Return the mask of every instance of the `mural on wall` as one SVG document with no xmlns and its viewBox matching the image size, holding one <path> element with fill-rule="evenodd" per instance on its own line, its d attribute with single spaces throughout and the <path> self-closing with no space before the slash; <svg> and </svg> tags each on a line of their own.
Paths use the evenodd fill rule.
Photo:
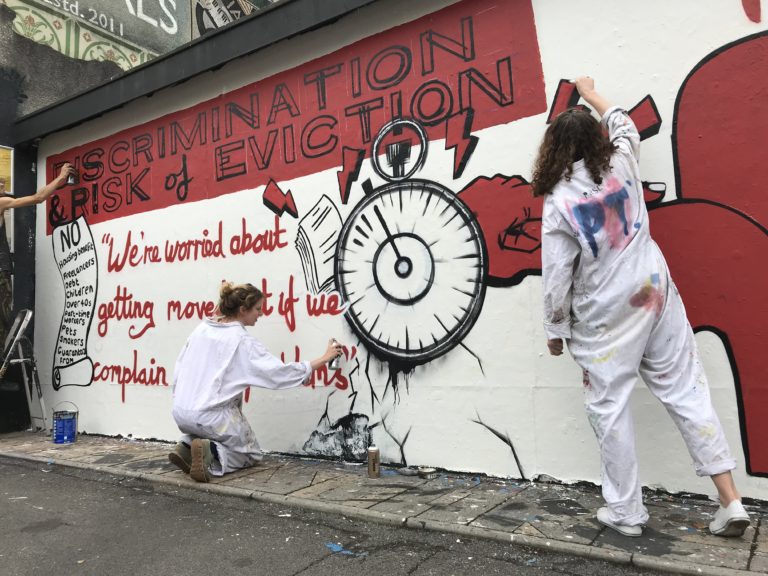
<svg viewBox="0 0 768 576">
<path fill-rule="evenodd" d="M 768 313 L 768 280 L 764 265 L 768 244 L 768 196 L 766 190 L 768 171 L 764 158 L 762 136 L 768 132 L 768 110 L 765 99 L 768 88 L 768 33 L 763 32 L 727 44 L 705 57 L 688 75 L 677 96 L 672 139 L 678 200 L 654 210 L 655 235 L 665 251 L 695 329 L 713 331 L 721 338 L 727 350 L 736 386 L 743 443 L 749 473 L 768 477 L 768 419 L 764 410 L 768 403 L 768 389 L 765 385 L 766 366 L 759 336 Z M 753 21 L 760 20 L 759 3 L 745 1 L 745 8 Z"/>
<path fill-rule="evenodd" d="M 53 255 L 62 278 L 65 297 L 61 321 L 53 360 L 52 383 L 55 390 L 68 385 L 86 386 L 90 385 L 93 377 L 93 363 L 87 352 L 88 337 L 98 294 L 97 254 L 90 228 L 85 218 L 81 216 L 73 221 L 55 228 L 51 236 L 53 245 Z"/>
<path fill-rule="evenodd" d="M 757 136 L 768 131 L 768 114 L 759 95 L 767 91 L 764 70 L 743 74 L 750 62 L 768 62 L 768 33 L 761 33 L 724 46 L 703 59 L 689 75 L 680 90 L 675 107 L 673 146 L 678 199 L 664 202 L 664 183 L 643 182 L 654 237 L 665 255 L 695 331 L 707 330 L 716 334 L 725 345 L 735 382 L 744 450 L 749 474 L 768 477 L 768 425 L 764 410 L 768 396 L 763 382 L 766 369 L 757 337 L 768 314 L 768 282 L 762 266 L 768 246 L 768 199 L 764 192 L 768 169 L 762 159 L 762 145 Z M 509 216 L 513 216 L 511 227 L 522 226 L 516 235 L 535 251 L 539 249 L 536 232 L 541 209 L 533 203 L 528 189 L 523 185 L 519 194 L 506 194 L 501 185 L 474 196 L 462 193 L 462 198 L 478 216 L 486 238 L 504 237 Z M 540 274 L 538 253 L 526 260 L 524 243 L 519 251 L 489 250 L 490 279 L 496 285 L 513 285 L 529 274 Z M 661 119 L 650 95 L 629 111 L 644 139 L 659 133 Z M 566 107 L 578 105 L 578 96 L 564 79 L 560 84 L 549 115 L 550 120 Z M 723 147 L 723 137 L 739 144 Z M 506 178 L 496 177 L 497 183 L 507 183 Z"/>
<path fill-rule="evenodd" d="M 342 227 L 342 218 L 332 201 L 326 194 L 318 202 L 299 223 L 295 245 L 300 258 L 304 273 L 306 288 L 313 294 L 324 292 L 330 293 L 334 287 L 334 269 L 333 265 L 339 233 Z"/>
<path fill-rule="evenodd" d="M 541 203 L 533 198 L 522 166 L 490 172 L 454 187 L 476 158 L 481 130 L 542 114 L 542 125 L 567 107 L 581 105 L 571 83 L 561 81 L 548 108 L 531 1 L 464 0 L 420 19 L 367 38 L 318 59 L 199 104 L 48 158 L 49 176 L 70 161 L 80 170 L 81 183 L 61 189 L 48 203 L 48 233 L 71 253 L 55 252 L 66 290 L 93 287 L 66 297 L 54 365 L 60 368 L 58 386 L 106 382 L 119 383 L 123 403 L 130 385 L 168 386 L 173 358 L 156 358 L 140 339 L 171 324 L 213 314 L 214 301 L 161 299 L 118 280 L 130 270 L 168 270 L 181 263 L 240 265 L 244 258 L 276 253 L 299 264 L 284 278 L 261 278 L 266 316 L 275 315 L 290 334 L 317 317 L 343 318 L 356 338 L 344 347 L 345 370 L 321 368 L 314 373 L 307 389 L 325 391 L 325 402 L 314 428 L 300 432 L 304 453 L 362 460 L 375 432 L 386 434 L 397 447 L 403 466 L 413 425 L 392 426 L 392 418 L 415 370 L 461 348 L 473 357 L 483 375 L 483 358 L 465 342 L 481 314 L 488 290 L 508 289 L 540 273 Z M 764 371 L 755 339 L 766 311 L 766 278 L 758 260 L 764 252 L 768 203 L 759 188 L 766 175 L 758 136 L 768 117 L 758 95 L 766 89 L 764 71 L 742 74 L 754 62 L 768 62 L 765 33 L 725 46 L 698 65 L 681 88 L 675 110 L 673 141 L 678 199 L 665 202 L 666 183 L 652 180 L 643 183 L 654 235 L 668 260 L 695 329 L 710 329 L 724 341 L 735 379 L 749 473 L 768 476 L 768 433 L 760 378 Z M 134 226 L 125 232 L 104 232 L 93 242 L 89 228 L 114 220 L 245 191 L 256 201 L 220 218 L 206 214 L 194 236 L 164 238 L 161 231 Z M 657 135 L 663 122 L 650 94 L 629 111 L 644 140 Z M 104 339 L 118 331 L 130 340 L 122 362 L 88 356 L 88 338 Z M 509 447 L 522 478 L 525 469 L 506 428 L 476 412 L 469 420 Z M 99 251 L 102 271 L 117 288 L 97 294 L 96 267 L 71 274 L 86 260 L 95 262 Z M 334 186 L 316 190 L 302 187 L 300 178 L 334 169 Z M 64 262 L 81 245 L 72 240 L 75 225 L 95 250 Z M 439 143 L 453 155 L 448 167 L 429 162 Z M 374 385 L 376 367 L 384 370 L 384 392 Z M 283 356 L 284 361 L 304 358 L 298 345 Z M 738 143 L 723 154 L 721 134 Z"/>
<path fill-rule="evenodd" d="M 396 373 L 433 360 L 458 345 L 473 325 L 482 307 L 487 269 L 485 243 L 476 220 L 462 201 L 450 190 L 436 182 L 411 177 L 422 167 L 427 155 L 428 142 L 424 128 L 414 120 L 396 119 L 383 127 L 375 140 L 371 157 L 376 171 L 387 183 L 375 189 L 369 189 L 347 218 L 338 239 L 334 269 L 336 285 L 347 307 L 345 318 L 370 353 L 390 364 L 392 384 L 396 386 Z M 387 168 L 382 166 L 382 157 L 386 158 Z"/>
<path fill-rule="evenodd" d="M 430 139 L 445 139 L 445 147 L 454 154 L 453 177 L 460 178 L 478 142 L 472 131 L 541 113 L 547 110 L 531 2 L 498 4 L 486 1 L 458 3 L 436 13 L 369 38 L 317 60 L 198 105 L 49 158 L 51 173 L 68 160 L 80 170 L 80 184 L 61 189 L 48 203 L 48 233 L 81 219 L 93 226 L 116 218 L 212 198 L 231 192 L 261 188 L 261 205 L 273 214 L 272 225 L 264 228 L 265 214 L 249 214 L 208 224 L 197 237 L 153 241 L 156 231 L 133 228 L 122 235 L 103 233 L 99 247 L 105 253 L 103 270 L 111 277 L 135 269 L 219 260 L 286 250 L 293 234 L 307 292 L 303 303 L 298 296 L 301 281 L 290 275 L 285 288 L 274 292 L 265 278 L 261 287 L 267 296 L 265 312 L 278 314 L 293 333 L 302 317 L 345 315 L 360 341 L 345 347 L 346 370 L 319 369 L 309 386 L 335 390 L 326 411 L 305 446 L 307 452 L 343 456 L 358 454 L 379 422 L 370 424 L 366 410 L 355 410 L 357 378 L 368 382 L 372 411 L 380 399 L 371 381 L 372 357 L 391 365 L 390 387 L 397 397 L 397 374 L 434 359 L 460 344 L 480 313 L 486 284 L 487 262 L 485 243 L 475 218 L 455 193 L 439 183 L 413 177 L 424 165 Z M 106 364 L 94 357 L 92 381 L 119 382 L 124 403 L 127 385 L 168 385 L 168 365 L 141 348 L 140 340 L 163 324 L 211 314 L 215 303 L 142 300 L 131 287 L 120 283 L 96 309 L 99 339 L 108 337 L 122 321 L 130 324 L 125 336 L 137 343 L 123 364 Z M 310 209 L 303 208 L 302 191 L 286 189 L 280 182 L 340 166 L 337 190 L 326 190 Z M 368 233 L 366 248 L 374 262 L 365 276 L 354 274 L 354 254 Z M 383 183 L 357 182 L 367 157 Z M 301 359 L 299 347 L 283 358 Z M 501 20 L 513 23 L 502 30 L 495 24 Z M 395 440 L 403 448 L 408 435 Z M 408 315 L 409 326 L 399 324 Z M 386 431 L 386 413 L 380 422 Z M 372 278 L 374 291 L 365 285 Z"/>
</svg>

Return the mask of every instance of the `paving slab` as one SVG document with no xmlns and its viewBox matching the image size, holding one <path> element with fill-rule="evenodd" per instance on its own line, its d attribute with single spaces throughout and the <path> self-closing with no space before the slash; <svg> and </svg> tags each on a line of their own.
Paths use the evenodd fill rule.
<svg viewBox="0 0 768 576">
<path fill-rule="evenodd" d="M 410 485 L 408 489 L 372 506 L 371 510 L 393 514 L 403 517 L 416 517 L 428 510 L 434 503 L 445 503 L 447 495 L 452 494 L 453 489 L 442 483 L 419 478 L 419 477 L 405 477 L 401 480 Z M 448 496 L 449 502 L 454 502 L 461 498 Z"/>
<path fill-rule="evenodd" d="M 594 543 L 598 547 L 613 550 L 618 550 L 655 557 L 661 560 L 680 561 L 739 570 L 746 570 L 748 566 L 751 555 L 750 549 L 734 548 L 728 544 L 728 539 L 722 539 L 711 536 L 706 544 L 688 541 L 678 537 L 661 532 L 655 527 L 656 523 L 652 519 L 644 530 L 642 536 L 637 538 L 630 538 L 624 537 L 609 529 L 603 530 Z"/>
<path fill-rule="evenodd" d="M 471 524 L 498 530 L 504 530 L 519 534 L 542 537 L 589 545 L 593 542 L 601 530 L 601 526 L 594 520 L 594 509 L 602 503 L 596 490 L 575 491 L 559 485 L 536 485 L 532 484 L 499 506 L 481 515 Z"/>
<path fill-rule="evenodd" d="M 25 453 L 30 450 L 36 450 L 43 449 L 49 445 L 54 445 L 49 435 L 42 436 L 33 435 L 27 438 L 22 438 L 16 437 L 7 441 L 3 440 L 2 446 L 5 451 L 13 451 L 23 453 Z"/>
<path fill-rule="evenodd" d="M 664 506 L 651 502 L 646 503 L 651 517 L 648 526 L 668 537 L 700 545 L 739 549 L 750 551 L 756 535 L 756 521 L 752 524 L 741 538 L 720 538 L 714 539 L 708 530 L 708 525 L 713 518 L 718 505 L 713 502 L 702 499 L 682 499 L 674 502 L 667 502 Z"/>
<path fill-rule="evenodd" d="M 255 472 L 226 482 L 228 486 L 277 494 L 286 495 L 311 485 L 316 475 L 316 471 L 300 463 L 274 464 L 261 464 L 253 468 Z"/>
<path fill-rule="evenodd" d="M 430 507 L 415 518 L 419 520 L 426 520 L 438 522 L 457 524 L 468 524 L 486 512 L 514 496 L 508 489 L 501 489 L 499 483 L 490 479 L 480 479 L 476 482 L 472 482 L 467 488 L 457 488 L 432 502 Z"/>
<path fill-rule="evenodd" d="M 405 492 L 418 483 L 414 478 L 394 475 L 383 476 L 379 478 L 371 478 L 357 474 L 342 482 L 337 481 L 333 488 L 319 493 L 316 497 L 320 500 L 328 502 L 335 502 L 345 506 L 360 508 L 369 508 Z"/>
<path fill-rule="evenodd" d="M 759 551 L 754 554 L 751 560 L 749 567 L 750 571 L 757 572 L 768 573 L 768 554 Z"/>
<path fill-rule="evenodd" d="M 755 551 L 768 556 L 768 509 L 755 506 L 745 506 L 753 519 L 751 528 L 754 528 L 756 524 L 759 527 L 757 535 L 755 539 Z"/>
</svg>

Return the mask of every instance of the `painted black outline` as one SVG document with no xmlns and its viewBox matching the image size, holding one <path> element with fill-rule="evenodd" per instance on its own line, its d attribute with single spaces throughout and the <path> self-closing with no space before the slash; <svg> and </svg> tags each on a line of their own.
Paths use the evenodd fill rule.
<svg viewBox="0 0 768 576">
<path fill-rule="evenodd" d="M 390 301 L 404 306 L 408 306 L 414 304 L 424 298 L 428 292 L 434 280 L 435 270 L 435 262 L 429 247 L 423 239 L 416 235 L 411 233 L 400 233 L 391 236 L 377 248 L 374 256 L 373 267 L 374 282 L 379 291 Z M 399 238 L 413 238 L 422 244 L 427 251 L 432 264 L 427 287 L 418 294 L 407 299 L 399 298 L 387 292 L 381 284 L 379 278 L 377 271 L 377 264 L 381 253 L 385 246 L 390 245 L 395 246 L 395 241 Z M 402 278 L 409 275 L 412 270 L 412 264 L 410 258 L 403 256 L 397 260 L 407 263 L 410 267 L 408 274 L 403 274 L 398 270 L 394 271 L 398 276 Z"/>
<path fill-rule="evenodd" d="M 640 136 L 641 141 L 656 135 L 660 132 L 663 121 L 655 102 L 651 94 L 648 94 L 642 99 L 626 113 L 631 116 L 634 111 L 638 109 L 647 101 L 650 105 L 658 120 L 657 123 L 643 130 L 638 132 Z"/>
<path fill-rule="evenodd" d="M 528 481 L 524 473 L 520 460 L 514 447 L 513 443 L 508 434 L 503 434 L 487 424 L 483 422 L 478 413 L 476 411 L 477 419 L 472 419 L 471 422 L 481 425 L 503 442 L 510 448 L 518 468 L 521 480 Z"/>
<path fill-rule="evenodd" d="M 281 217 L 286 212 L 294 218 L 298 218 L 299 216 L 298 210 L 296 207 L 295 201 L 290 190 L 284 192 L 277 182 L 271 177 L 270 178 L 262 193 L 262 202 L 267 208 L 279 217 Z M 282 196 L 283 206 L 281 207 L 275 204 L 267 198 L 266 194 L 267 190 L 273 185 Z M 295 209 L 290 209 L 288 199 Z"/>
<path fill-rule="evenodd" d="M 531 207 L 523 206 L 523 213 L 524 217 L 520 223 L 516 216 L 507 228 L 498 236 L 497 241 L 501 250 L 531 254 L 540 248 L 542 239 L 538 239 L 527 233 L 523 229 L 525 225 L 530 222 L 542 222 L 542 218 L 531 217 Z M 505 239 L 511 236 L 515 238 L 522 236 L 534 241 L 539 241 L 535 248 L 527 249 L 508 247 Z M 520 233 L 514 232 L 520 227 Z"/>
<path fill-rule="evenodd" d="M 360 172 L 365 155 L 365 149 L 361 149 L 344 146 L 342 148 L 342 169 L 337 171 L 337 179 L 339 183 L 339 187 L 340 197 L 342 204 L 346 205 L 350 195 L 352 187 L 359 177 Z M 348 162 L 351 163 L 348 167 Z"/>
<path fill-rule="evenodd" d="M 503 288 L 515 286 L 519 284 L 528 276 L 542 276 L 541 268 L 524 268 L 515 273 L 512 277 L 506 278 L 491 276 L 489 272 L 486 275 L 486 284 L 488 287 Z M 466 185 L 458 194 L 459 198 L 464 191 L 469 189 L 473 186 L 480 180 L 492 180 L 498 177 L 507 180 L 514 178 L 519 178 L 521 182 L 509 190 L 513 190 L 519 186 L 527 185 L 531 184 L 522 176 L 517 174 L 509 176 L 498 172 L 491 177 L 482 175 L 475 178 Z M 535 199 L 531 196 L 531 203 L 535 203 Z M 540 242 L 539 245 L 533 251 L 540 248 Z"/>
<path fill-rule="evenodd" d="M 406 467 L 408 466 L 407 461 L 405 455 L 405 445 L 412 430 L 412 425 L 408 430 L 402 440 L 398 440 L 390 430 L 386 427 L 386 419 L 389 415 L 389 412 L 382 417 L 381 422 L 382 426 L 387 433 L 390 437 L 397 445 L 399 449 L 401 457 L 401 462 L 402 466 Z"/>
<path fill-rule="evenodd" d="M 395 347 L 380 343 L 369 334 L 365 326 L 357 320 L 354 314 L 354 303 L 350 304 L 344 315 L 351 328 L 372 355 L 385 362 L 395 362 L 403 364 L 403 371 L 407 371 L 445 354 L 459 344 L 473 327 L 482 309 L 488 282 L 488 254 L 484 236 L 477 220 L 463 201 L 455 194 L 443 185 L 428 180 L 412 179 L 405 182 L 389 183 L 380 187 L 362 199 L 348 216 L 340 233 L 334 263 L 334 277 L 336 289 L 342 297 L 343 302 L 350 302 L 342 277 L 341 264 L 344 260 L 344 253 L 350 238 L 350 232 L 357 223 L 357 217 L 371 204 L 384 195 L 397 190 L 409 189 L 415 184 L 420 185 L 447 199 L 450 205 L 454 205 L 475 237 L 479 251 L 479 265 L 477 269 L 477 293 L 468 310 L 463 322 L 449 337 L 422 348 L 417 352 L 402 353 Z"/>
<path fill-rule="evenodd" d="M 306 214 L 299 220 L 294 245 L 299 256 L 306 285 L 309 292 L 313 294 L 328 292 L 333 285 L 334 269 L 331 269 L 330 274 L 323 278 L 320 274 L 320 268 L 327 265 L 331 258 L 335 258 L 337 244 L 342 224 L 342 219 L 338 209 L 329 196 L 324 194 Z M 323 222 L 330 224 L 329 216 L 333 222 L 337 222 L 338 226 L 322 234 L 322 238 L 316 238 L 317 231 Z M 322 257 L 322 261 L 317 260 Z"/>
<path fill-rule="evenodd" d="M 453 179 L 455 180 L 461 177 L 468 163 L 472 156 L 479 141 L 479 137 L 472 135 L 472 127 L 474 116 L 474 109 L 470 108 L 462 113 L 456 114 L 446 119 L 446 135 L 445 146 L 446 150 L 454 149 L 454 160 Z M 464 123 L 463 127 L 462 138 L 466 145 L 462 152 L 458 164 L 455 159 L 459 154 L 459 141 L 449 143 L 450 129 L 451 122 L 455 119 L 464 116 Z"/>
<path fill-rule="evenodd" d="M 749 476 L 762 477 L 768 477 L 768 472 L 757 472 L 753 471 L 750 461 L 749 441 L 746 428 L 745 410 L 741 384 L 742 379 L 738 369 L 734 352 L 727 334 L 724 330 L 710 325 L 700 325 L 693 328 L 696 333 L 705 330 L 709 331 L 719 337 L 727 354 L 733 378 L 736 397 L 742 448 L 744 452 L 746 469 Z M 724 209 L 742 218 L 760 230 L 768 237 L 768 228 L 753 218 L 733 207 L 714 201 L 705 199 L 681 198 L 676 200 L 663 203 L 648 210 L 651 220 L 653 211 L 669 206 L 697 204 L 704 204 Z"/>
<path fill-rule="evenodd" d="M 374 141 L 372 148 L 371 160 L 374 170 L 380 177 L 389 182 L 399 182 L 409 180 L 411 176 L 423 167 L 426 159 L 428 148 L 428 137 L 424 129 L 419 122 L 411 119 L 403 118 L 395 118 L 383 126 L 378 133 Z M 383 139 L 390 131 L 397 130 L 402 130 L 401 125 L 410 127 L 417 135 L 420 141 L 420 147 L 419 156 L 410 171 L 400 176 L 392 175 L 387 174 L 380 165 L 378 149 Z"/>
<path fill-rule="evenodd" d="M 93 307 L 88 318 L 88 323 L 85 329 L 85 343 L 83 347 L 85 352 L 85 356 L 79 360 L 62 367 L 66 367 L 71 366 L 85 359 L 89 360 L 93 363 L 92 359 L 88 352 L 88 342 L 94 317 L 97 313 L 97 305 L 99 290 L 99 263 L 98 252 L 90 225 L 84 215 L 82 217 L 92 244 L 93 244 L 93 253 L 95 274 L 95 278 L 93 298 Z M 55 376 L 57 367 L 55 363 L 56 357 L 55 349 L 52 361 L 51 381 L 52 387 L 57 392 L 62 386 L 70 386 L 87 387 L 93 384 L 95 373 L 95 368 L 92 370 L 90 382 L 86 384 L 61 384 L 61 382 L 57 382 Z M 53 229 L 51 233 L 51 248 L 54 255 L 56 254 L 55 245 L 57 228 L 65 226 L 71 226 L 76 223 L 80 216 L 73 220 L 60 225 Z M 62 333 L 62 330 L 65 324 L 65 316 L 67 299 L 65 294 L 61 320 L 57 333 L 56 342 L 56 346 L 58 346 L 58 340 Z M 66 286 L 67 279 L 64 278 L 62 268 L 56 263 L 62 282 L 62 287 Z"/>
<path fill-rule="evenodd" d="M 552 102 L 546 122 L 548 126 L 554 118 L 562 112 L 568 109 L 576 106 L 580 98 L 579 94 L 574 83 L 567 79 L 560 79 Z M 570 90 L 571 93 L 567 95 L 564 107 L 559 101 L 564 98 L 566 90 Z"/>
</svg>

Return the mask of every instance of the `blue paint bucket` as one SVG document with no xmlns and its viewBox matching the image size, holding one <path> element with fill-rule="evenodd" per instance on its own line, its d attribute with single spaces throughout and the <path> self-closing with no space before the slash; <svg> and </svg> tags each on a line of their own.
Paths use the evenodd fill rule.
<svg viewBox="0 0 768 576">
<path fill-rule="evenodd" d="M 74 403 L 65 401 L 56 405 L 53 412 L 53 442 L 56 444 L 75 443 L 77 436 L 77 420 L 79 411 L 77 407 Z M 65 403 L 74 406 L 75 410 L 56 410 L 60 405 Z"/>
</svg>

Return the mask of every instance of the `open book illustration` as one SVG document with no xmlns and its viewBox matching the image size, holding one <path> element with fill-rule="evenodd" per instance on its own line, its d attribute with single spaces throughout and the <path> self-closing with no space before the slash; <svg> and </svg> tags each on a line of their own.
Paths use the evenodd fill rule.
<svg viewBox="0 0 768 576">
<path fill-rule="evenodd" d="M 342 219 L 334 204 L 328 196 L 324 195 L 300 222 L 295 243 L 301 261 L 307 288 L 311 293 L 330 292 L 334 289 L 334 257 L 339 233 L 342 227 Z"/>
</svg>

